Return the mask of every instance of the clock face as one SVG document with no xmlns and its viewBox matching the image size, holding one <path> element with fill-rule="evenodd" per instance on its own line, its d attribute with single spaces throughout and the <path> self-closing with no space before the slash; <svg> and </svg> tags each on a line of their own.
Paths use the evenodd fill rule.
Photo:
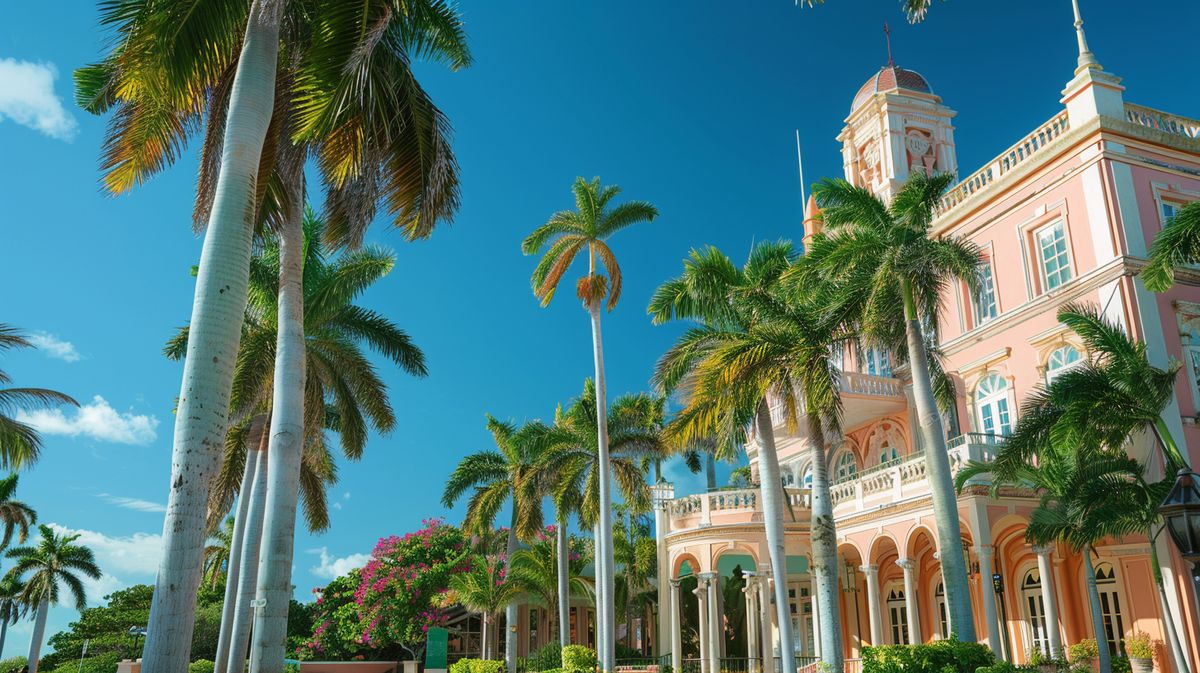
<svg viewBox="0 0 1200 673">
<path fill-rule="evenodd" d="M 917 131 L 910 131 L 906 137 L 906 147 L 911 153 L 917 156 L 923 156 L 929 153 L 931 147 L 931 143 L 924 135 Z"/>
</svg>

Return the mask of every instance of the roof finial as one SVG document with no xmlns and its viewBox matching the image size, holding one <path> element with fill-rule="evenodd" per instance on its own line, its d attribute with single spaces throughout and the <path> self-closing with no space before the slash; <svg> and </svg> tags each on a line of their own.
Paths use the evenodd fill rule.
<svg viewBox="0 0 1200 673">
<path fill-rule="evenodd" d="M 885 35 L 885 39 L 887 48 L 888 59 L 887 66 L 893 68 L 894 64 L 891 51 L 890 40 L 890 29 L 887 22 L 884 23 L 883 31 Z"/>
<path fill-rule="evenodd" d="M 1083 21 L 1081 17 L 1078 0 L 1072 0 L 1074 15 L 1074 24 L 1077 38 L 1079 55 L 1078 56 L 1076 73 L 1080 72 L 1085 69 L 1101 69 L 1100 65 L 1088 47 L 1083 27 Z"/>
</svg>

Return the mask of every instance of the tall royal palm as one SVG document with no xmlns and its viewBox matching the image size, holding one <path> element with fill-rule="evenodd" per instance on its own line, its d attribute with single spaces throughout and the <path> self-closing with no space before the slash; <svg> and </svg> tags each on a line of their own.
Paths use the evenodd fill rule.
<svg viewBox="0 0 1200 673">
<path fill-rule="evenodd" d="M 614 529 L 614 560 L 620 567 L 614 595 L 619 606 L 623 609 L 626 632 L 626 647 L 635 648 L 634 631 L 635 614 L 644 612 L 656 596 L 656 588 L 653 582 L 657 564 L 657 547 L 650 524 L 644 514 L 622 504 L 618 509 L 617 523 Z"/>
<path fill-rule="evenodd" d="M 408 238 L 422 238 L 457 206 L 457 170 L 446 139 L 449 125 L 418 85 L 409 68 L 409 56 L 437 59 L 459 68 L 469 62 L 457 10 L 438 0 L 403 3 L 387 0 L 351 4 L 324 0 L 262 0 L 208 5 L 203 13 L 186 4 L 143 0 L 107 6 L 102 20 L 118 33 L 111 53 L 101 62 L 77 72 L 80 104 L 98 114 L 116 105 L 112 131 L 105 147 L 106 186 L 121 192 L 171 163 L 203 114 L 208 114 L 195 219 L 207 225 L 177 421 L 171 492 L 165 524 L 165 551 L 157 584 L 146 657 L 150 668 L 176 673 L 186 669 L 204 528 L 200 525 L 207 486 L 216 468 L 239 333 L 237 317 L 244 311 L 252 234 L 272 193 L 281 205 L 279 221 L 288 241 L 287 274 L 281 281 L 284 328 L 279 349 L 281 376 L 291 384 L 303 380 L 302 309 L 299 286 L 304 155 L 315 152 L 341 239 L 356 244 L 381 197 Z M 271 440 L 287 449 L 271 452 L 272 479 L 279 482 L 268 510 L 267 535 L 272 547 L 264 557 L 262 584 L 276 595 L 263 612 L 258 635 L 270 652 L 257 667 L 280 670 L 286 615 L 290 573 L 295 494 L 303 433 L 301 385 L 279 386 Z M 280 59 L 281 26 L 286 57 Z"/>
<path fill-rule="evenodd" d="M 570 598 L 589 596 L 594 592 L 594 585 L 582 575 L 586 562 L 583 554 L 571 550 L 570 540 L 566 546 L 566 552 L 561 552 L 558 543 L 560 526 L 555 526 L 553 537 L 540 533 L 525 548 L 518 550 L 514 556 L 509 576 L 538 602 L 553 614 L 564 606 L 569 610 Z M 561 621 L 557 627 L 560 645 L 565 646 L 570 644 L 570 629 L 568 620 L 565 630 Z M 565 569 L 565 580 L 560 575 L 559 568 Z"/>
<path fill-rule="evenodd" d="M 676 318 L 697 321 L 659 361 L 654 376 L 655 384 L 666 391 L 686 391 L 685 404 L 669 428 L 682 443 L 712 436 L 727 437 L 749 423 L 756 427 L 761 499 L 779 622 L 789 622 L 784 531 L 783 488 L 779 470 L 770 397 L 777 398 L 787 426 L 794 432 L 803 418 L 813 456 L 812 514 L 814 566 L 817 583 L 817 606 L 821 611 L 823 661 L 835 670 L 842 669 L 842 648 L 838 613 L 836 541 L 826 466 L 826 443 L 840 435 L 839 372 L 830 355 L 838 347 L 838 326 L 819 309 L 797 302 L 784 292 L 780 279 L 793 266 L 794 254 L 790 242 L 764 242 L 756 245 L 741 270 L 716 248 L 694 253 L 686 260 L 684 274 L 657 289 L 649 309 L 656 323 Z M 780 632 L 780 654 L 785 673 L 796 671 L 792 635 L 786 628 Z"/>
<path fill-rule="evenodd" d="M 451 475 L 444 490 L 442 503 L 449 508 L 469 490 L 474 490 L 468 501 L 464 528 L 470 531 L 490 529 L 504 501 L 510 501 L 511 513 L 506 545 L 505 568 L 510 570 L 519 540 L 532 540 L 542 528 L 543 516 L 541 505 L 542 495 L 540 443 L 531 440 L 529 430 L 496 419 L 488 415 L 487 427 L 493 438 L 497 450 L 485 450 L 465 457 Z M 506 607 L 506 644 L 505 657 L 508 673 L 516 673 L 517 644 L 516 639 L 517 605 L 514 600 Z"/>
<path fill-rule="evenodd" d="M 961 546 L 961 531 L 944 427 L 936 398 L 931 354 L 940 303 L 957 280 L 974 288 L 983 259 L 980 249 L 966 239 L 932 235 L 931 226 L 939 199 L 955 178 L 948 174 L 930 176 L 916 171 L 888 205 L 870 191 L 841 180 L 823 180 L 814 190 L 827 231 L 813 237 L 804 265 L 845 288 L 840 307 L 866 341 L 886 348 L 908 360 L 919 421 L 939 540 L 939 549 L 955 549 Z M 943 554 L 941 558 L 950 628 L 961 640 L 976 640 L 965 562 L 960 555 Z"/>
<path fill-rule="evenodd" d="M 35 621 L 28 656 L 29 673 L 37 673 L 41 647 L 49 608 L 59 603 L 62 587 L 69 591 L 77 609 L 82 610 L 86 607 L 87 597 L 81 576 L 95 580 L 101 579 L 101 572 L 90 549 L 74 543 L 81 537 L 77 534 L 57 533 L 47 525 L 39 525 L 39 538 L 34 546 L 10 548 L 7 555 L 15 564 L 6 577 L 25 582 L 20 601 L 35 610 Z"/>
<path fill-rule="evenodd" d="M 616 257 L 606 241 L 615 233 L 632 225 L 652 221 L 659 213 L 649 202 L 635 201 L 613 204 L 613 200 L 621 191 L 616 185 L 602 186 L 598 177 L 589 182 L 578 177 L 572 187 L 577 209 L 557 212 L 523 241 L 522 250 L 527 256 L 545 251 L 532 276 L 532 290 L 544 307 L 549 304 L 564 276 L 581 253 L 587 253 L 588 273 L 577 282 L 576 295 L 590 315 L 596 387 L 599 459 L 602 466 L 599 476 L 599 494 L 601 545 L 596 554 L 600 659 L 600 670 L 606 673 L 615 669 L 614 619 L 615 611 L 612 594 L 614 579 L 611 522 L 611 493 L 606 415 L 606 383 L 601 328 L 601 309 L 607 297 L 607 309 L 611 311 L 619 302 L 622 286 L 622 273 Z M 597 258 L 608 275 L 599 274 Z"/>
<path fill-rule="evenodd" d="M 33 426 L 16 418 L 20 412 L 55 407 L 64 404 L 79 406 L 74 399 L 62 393 L 47 389 L 19 387 L 0 387 L 0 468 L 19 469 L 30 465 L 37 460 L 42 446 L 40 435 Z M 11 325 L 0 324 L 0 352 L 18 348 L 34 348 L 25 334 Z M 12 380 L 4 371 L 0 369 L 0 386 L 8 385 Z"/>
</svg>

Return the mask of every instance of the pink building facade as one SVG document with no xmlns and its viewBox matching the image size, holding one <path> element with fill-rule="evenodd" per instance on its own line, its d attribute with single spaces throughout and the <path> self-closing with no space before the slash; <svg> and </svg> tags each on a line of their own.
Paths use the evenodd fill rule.
<svg viewBox="0 0 1200 673">
<path fill-rule="evenodd" d="M 944 300 L 938 339 L 957 386 L 958 406 L 946 418 L 954 470 L 969 460 L 988 460 L 1017 421 L 1021 403 L 1037 387 L 1089 356 L 1077 338 L 1055 319 L 1058 308 L 1069 302 L 1091 302 L 1148 345 L 1153 363 L 1184 362 L 1166 424 L 1196 465 L 1200 458 L 1200 269 L 1180 272 L 1173 290 L 1156 296 L 1135 277 L 1157 232 L 1182 204 L 1200 198 L 1200 122 L 1128 102 L 1120 79 L 1095 62 L 1078 21 L 1079 65 L 1062 92 L 1062 110 L 955 186 L 944 199 L 934 226 L 938 233 L 968 237 L 986 250 L 989 265 L 977 294 L 957 287 Z M 1085 638 L 1103 639 L 1118 653 L 1129 635 L 1140 630 L 1160 641 L 1155 670 L 1178 671 L 1167 646 L 1167 618 L 1176 625 L 1186 659 L 1200 663 L 1200 625 L 1193 573 L 1164 534 L 1156 542 L 1166 592 L 1161 597 L 1154 583 L 1147 537 L 1104 541 L 1095 560 L 1106 633 L 1093 634 L 1084 584 L 1084 559 L 1064 546 L 1032 547 L 1024 541 L 1028 515 L 1037 503 L 1032 493 L 1010 490 L 991 498 L 986 481 L 966 487 L 958 501 L 963 546 L 940 550 L 906 373 L 883 351 L 845 354 L 843 380 L 845 444 L 829 454 L 839 553 L 844 655 L 856 658 L 864 645 L 923 642 L 949 635 L 939 564 L 941 553 L 966 557 L 978 638 L 1010 662 L 1025 663 L 1035 649 L 1052 655 Z M 751 669 L 762 651 L 778 654 L 778 629 L 792 628 L 797 656 L 816 657 L 820 624 L 811 599 L 807 437 L 789 432 L 776 413 L 779 454 L 790 512 L 785 526 L 791 624 L 779 624 L 771 601 L 769 560 L 756 488 L 677 496 L 669 485 L 659 485 L 655 512 L 659 546 L 658 653 L 670 653 L 677 671 L 689 659 L 700 659 L 701 671 L 718 671 L 715 661 L 745 654 Z M 958 173 L 952 111 L 920 74 L 890 65 L 872 76 L 855 95 L 841 135 L 846 179 L 887 197 L 915 170 Z M 1162 462 L 1147 437 L 1130 448 L 1161 474 Z M 746 645 L 728 642 L 720 625 L 735 623 Z M 809 236 L 820 228 L 811 199 L 804 229 Z M 746 449 L 756 471 L 756 446 L 752 438 Z"/>
</svg>

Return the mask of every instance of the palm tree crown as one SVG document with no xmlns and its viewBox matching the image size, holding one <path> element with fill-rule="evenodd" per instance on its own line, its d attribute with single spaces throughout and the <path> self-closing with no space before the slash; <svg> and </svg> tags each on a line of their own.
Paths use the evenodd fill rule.
<svg viewBox="0 0 1200 673">
<path fill-rule="evenodd" d="M 60 587 L 64 585 L 74 600 L 75 607 L 81 610 L 86 607 L 87 597 L 80 574 L 95 581 L 102 576 L 91 549 L 74 543 L 80 538 L 79 534 L 56 533 L 50 526 L 39 525 L 40 538 L 36 545 L 12 548 L 7 553 L 7 557 L 15 561 L 15 566 L 8 572 L 8 577 L 24 581 L 25 585 L 21 595 L 24 603 L 33 605 L 46 600 L 51 604 L 58 604 L 60 600 Z"/>
<path fill-rule="evenodd" d="M 1149 253 L 1149 262 L 1140 274 L 1147 287 L 1155 292 L 1164 292 L 1174 283 L 1175 269 L 1183 265 L 1200 262 L 1200 202 L 1192 202 L 1179 209 L 1175 216 L 1168 221 L 1152 243 Z"/>
<path fill-rule="evenodd" d="M 63 404 L 78 406 L 77 401 L 65 394 L 51 390 L 38 388 L 18 388 L 2 387 L 13 381 L 9 375 L 0 369 L 0 467 L 11 469 L 20 469 L 37 461 L 42 445 L 42 440 L 36 429 L 28 423 L 17 420 L 16 415 L 23 411 L 53 407 Z M 0 324 L 0 352 L 18 348 L 33 348 L 34 346 L 22 332 L 10 325 Z"/>
<path fill-rule="evenodd" d="M 512 529 L 520 540 L 531 540 L 544 527 L 541 500 L 543 493 L 540 478 L 541 457 L 539 444 L 533 441 L 529 428 L 520 428 L 513 423 L 501 421 L 487 415 L 487 427 L 495 442 L 496 450 L 485 450 L 466 456 L 451 474 L 444 490 L 442 503 L 449 508 L 468 490 L 474 490 L 468 501 L 464 529 L 475 531 L 491 528 L 501 506 L 512 497 Z"/>
</svg>

